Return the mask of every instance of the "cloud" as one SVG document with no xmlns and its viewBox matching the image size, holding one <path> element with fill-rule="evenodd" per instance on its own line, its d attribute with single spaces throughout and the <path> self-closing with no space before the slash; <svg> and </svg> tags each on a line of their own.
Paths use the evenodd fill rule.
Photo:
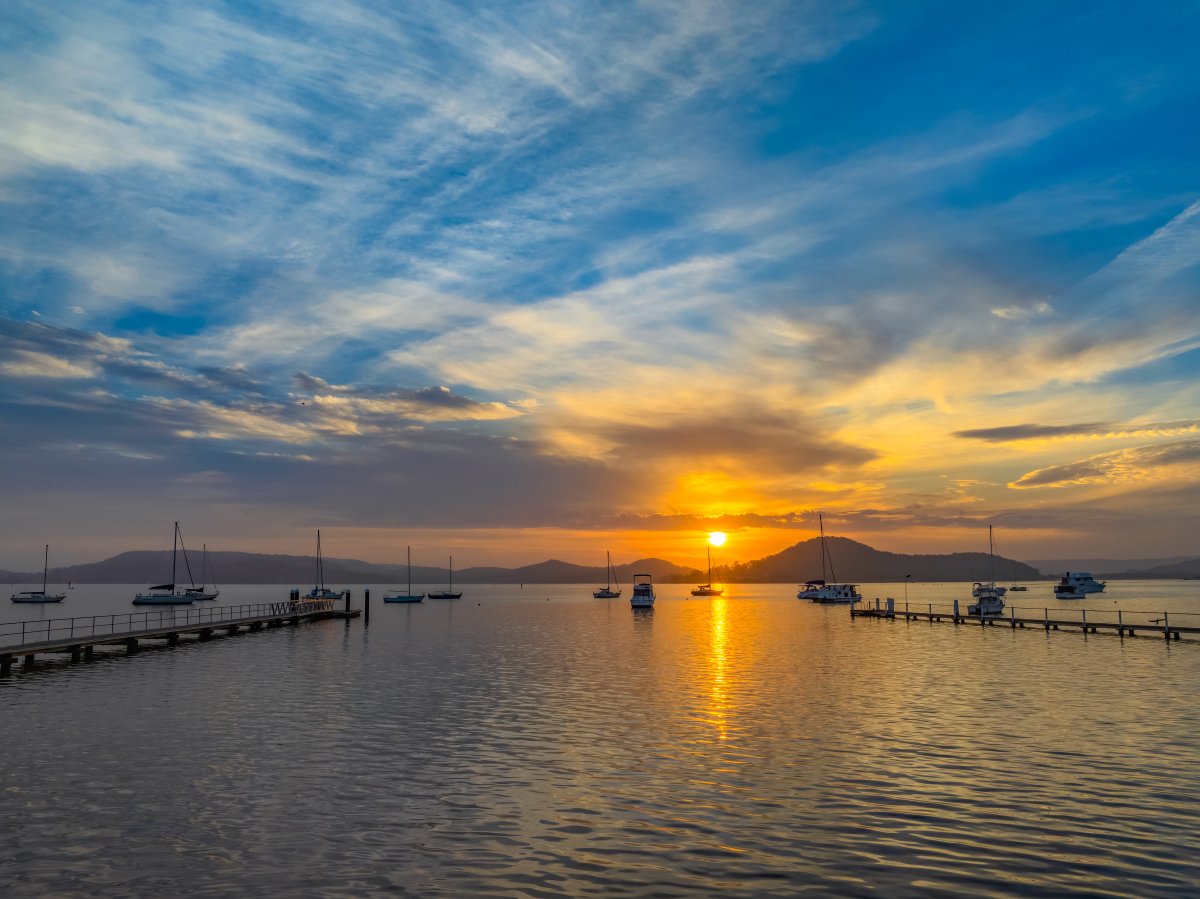
<svg viewBox="0 0 1200 899">
<path fill-rule="evenodd" d="M 1119 450 L 1101 454 L 1080 461 L 1029 472 L 1007 486 L 1020 489 L 1054 486 L 1058 487 L 1091 484 L 1105 484 L 1177 477 L 1195 478 L 1200 471 L 1200 440 L 1182 440 L 1165 443 Z"/>
<path fill-rule="evenodd" d="M 1029 307 L 1012 306 L 1001 308 L 992 309 L 991 314 L 1003 319 L 1018 320 L 1024 320 L 1039 316 L 1051 315 L 1055 312 L 1050 305 L 1043 301 Z"/>
<path fill-rule="evenodd" d="M 15 377 L 86 378 L 94 378 L 99 373 L 95 367 L 87 364 L 80 364 L 52 355 L 24 350 L 13 350 L 7 360 L 0 364 L 0 372 Z"/>
<path fill-rule="evenodd" d="M 387 421 L 399 419 L 429 422 L 504 420 L 521 416 L 526 412 L 500 402 L 479 402 L 454 393 L 442 385 L 418 389 L 402 388 L 380 389 L 330 385 L 321 379 L 299 372 L 292 376 L 294 382 L 317 408 L 333 419 L 373 422 L 377 426 L 383 426 Z"/>
<path fill-rule="evenodd" d="M 1176 421 L 1136 423 L 1093 422 L 1067 425 L 1052 425 L 1022 424 L 979 429 L 970 429 L 951 432 L 953 436 L 993 443 L 1004 443 L 1028 440 L 1046 440 L 1075 437 L 1105 438 L 1178 433 L 1200 429 L 1200 419 L 1181 419 Z"/>
</svg>

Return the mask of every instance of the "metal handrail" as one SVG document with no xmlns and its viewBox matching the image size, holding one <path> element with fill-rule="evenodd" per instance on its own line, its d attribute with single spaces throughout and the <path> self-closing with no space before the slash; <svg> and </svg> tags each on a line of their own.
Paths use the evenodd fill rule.
<svg viewBox="0 0 1200 899">
<path fill-rule="evenodd" d="M 1170 628 L 1172 622 L 1179 626 L 1190 627 L 1200 626 L 1200 612 L 1177 612 L 1098 608 L 1062 607 L 1025 607 L 1006 604 L 999 615 L 983 616 L 999 623 L 1012 618 L 1046 620 L 1056 624 L 1076 617 L 1080 626 L 1097 626 L 1152 629 Z M 894 614 L 932 615 L 949 618 L 955 616 L 954 603 L 903 602 L 895 601 Z M 970 598 L 958 602 L 958 618 L 974 620 L 981 616 L 968 614 L 967 607 L 974 602 Z M 876 611 L 876 599 L 864 599 L 854 603 L 852 608 Z M 879 611 L 886 611 L 886 600 L 879 599 Z"/>
<path fill-rule="evenodd" d="M 114 614 L 0 623 L 0 650 L 36 643 L 75 638 L 84 639 L 150 630 L 160 630 L 176 627 L 185 628 L 210 624 L 217 626 L 251 618 L 274 616 L 291 616 L 333 610 L 335 600 L 307 600 L 298 602 L 292 601 L 183 609 L 164 609 Z M 19 637 L 20 642 L 13 642 L 13 637 Z"/>
</svg>

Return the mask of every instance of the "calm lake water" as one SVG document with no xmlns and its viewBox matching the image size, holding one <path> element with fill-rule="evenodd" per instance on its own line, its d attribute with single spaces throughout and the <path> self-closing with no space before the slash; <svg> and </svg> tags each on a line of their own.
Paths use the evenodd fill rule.
<svg viewBox="0 0 1200 899">
<path fill-rule="evenodd" d="M 73 664 L 49 661 L 0 682 L 4 826 L 0 833 L 0 883 L 6 897 L 279 896 L 823 896 L 853 897 L 1070 896 L 1178 897 L 1200 893 L 1200 642 L 851 619 L 847 609 L 797 601 L 791 585 L 735 585 L 726 599 L 687 599 L 687 587 L 663 586 L 653 613 L 632 613 L 626 600 L 594 600 L 584 586 L 463 587 L 463 600 L 384 606 L 375 587 L 370 621 L 324 622 Z M 1086 601 L 1087 608 L 1200 613 L 1200 582 L 1126 582 Z M 54 609 L 4 608 L 4 620 L 130 611 L 131 587 L 81 586 Z M 219 605 L 285 599 L 287 587 L 224 587 Z M 910 603 L 966 599 L 970 585 L 912 585 Z M 1011 600 L 1024 607 L 1062 606 L 1041 583 Z M 903 598 L 903 585 L 871 586 L 863 594 Z"/>
</svg>

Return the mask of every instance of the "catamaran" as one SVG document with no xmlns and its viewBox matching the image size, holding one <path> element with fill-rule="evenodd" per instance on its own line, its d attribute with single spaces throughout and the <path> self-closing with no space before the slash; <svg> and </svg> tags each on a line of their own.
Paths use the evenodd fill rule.
<svg viewBox="0 0 1200 899">
<path fill-rule="evenodd" d="M 712 586 L 712 569 L 711 546 L 708 546 L 708 583 L 700 585 L 691 591 L 691 596 L 721 596 L 725 591 L 721 588 L 716 588 Z"/>
<path fill-rule="evenodd" d="M 431 599 L 457 599 L 462 597 L 462 592 L 455 593 L 453 590 L 452 576 L 453 576 L 452 556 L 450 556 L 449 573 L 449 585 L 447 591 L 434 592 L 427 595 Z"/>
<path fill-rule="evenodd" d="M 387 603 L 415 603 L 422 602 L 425 597 L 424 594 L 413 595 L 411 587 L 411 548 L 409 545 L 408 550 L 408 587 L 405 593 L 396 592 L 384 594 L 383 601 Z"/>
<path fill-rule="evenodd" d="M 973 586 L 972 595 L 976 602 L 968 606 L 968 615 L 994 616 L 1002 614 L 1004 607 L 1003 595 L 1007 592 L 1005 587 L 998 587 L 995 582 L 994 563 L 994 543 L 992 526 L 989 525 L 989 557 L 991 568 L 991 579 L 989 583 L 976 582 Z"/>
<path fill-rule="evenodd" d="M 42 591 L 26 591 L 14 594 L 10 598 L 13 603 L 51 603 L 62 602 L 65 598 L 65 594 L 47 594 L 48 558 L 48 544 L 45 548 L 43 585 Z"/>
<path fill-rule="evenodd" d="M 191 597 L 195 600 L 215 600 L 219 595 L 220 591 L 216 588 L 215 577 L 213 578 L 214 582 L 213 590 L 210 592 L 206 590 L 206 581 L 205 570 L 207 563 L 206 544 L 204 544 L 201 571 L 202 583 L 199 588 L 193 587 L 185 590 L 184 594 Z"/>
<path fill-rule="evenodd" d="M 175 593 L 176 560 L 180 541 L 179 523 L 175 521 L 172 566 L 172 579 L 171 583 L 149 587 L 147 593 L 135 595 L 133 604 L 144 605 L 169 605 L 192 604 L 194 597 Z"/>
<path fill-rule="evenodd" d="M 631 598 L 631 608 L 636 609 L 653 609 L 656 597 L 652 584 L 652 577 L 648 574 L 634 574 L 633 579 L 633 592 Z M 645 579 L 639 581 L 639 577 Z"/>
<path fill-rule="evenodd" d="M 310 600 L 322 600 L 341 599 L 344 594 L 327 589 L 324 582 L 320 532 L 318 528 L 317 535 L 316 564 L 315 577 L 316 583 L 312 591 L 302 598 Z"/>
<path fill-rule="evenodd" d="M 836 581 L 836 575 L 823 530 L 823 516 L 819 514 L 820 540 L 822 560 L 822 579 L 808 581 L 800 587 L 797 598 L 810 600 L 814 602 L 827 604 L 836 603 L 853 603 L 861 601 L 862 597 L 857 591 L 857 584 L 835 583 L 827 583 L 825 576 L 827 559 L 830 576 Z"/>
<path fill-rule="evenodd" d="M 617 581 L 616 573 L 611 561 L 611 552 L 606 552 L 607 561 L 606 574 L 606 584 L 605 588 L 595 590 L 593 593 L 594 598 L 619 598 L 622 592 Z M 616 587 L 615 592 L 611 587 Z"/>
</svg>

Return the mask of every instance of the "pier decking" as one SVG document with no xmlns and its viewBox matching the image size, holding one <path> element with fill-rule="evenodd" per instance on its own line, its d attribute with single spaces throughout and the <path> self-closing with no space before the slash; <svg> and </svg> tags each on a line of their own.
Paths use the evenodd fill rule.
<svg viewBox="0 0 1200 899">
<path fill-rule="evenodd" d="M 1119 636 L 1153 636 L 1177 640 L 1184 634 L 1200 634 L 1200 615 L 1193 613 L 1150 612 L 1102 609 L 1023 608 L 1008 606 L 1002 615 L 968 615 L 955 603 L 953 607 L 929 604 L 904 603 L 900 609 L 893 599 L 876 600 L 853 604 L 850 611 L 852 618 L 898 619 L 990 627 L 1008 627 L 1012 629 L 1040 628 L 1048 632 L 1062 629 L 1087 633 L 1114 632 Z"/>
<path fill-rule="evenodd" d="M 94 646 L 124 645 L 128 654 L 136 653 L 143 640 L 165 640 L 168 645 L 176 645 L 181 635 L 195 634 L 200 641 L 208 640 L 219 631 L 232 635 L 244 628 L 252 631 L 325 619 L 359 617 L 359 610 L 350 610 L 348 596 L 345 610 L 335 609 L 336 600 L 317 600 L 179 609 L 172 608 L 117 614 L 29 621 L 0 624 L 0 676 L 9 675 L 15 658 L 23 657 L 25 669 L 32 668 L 37 654 L 70 653 L 73 661 L 92 657 Z"/>
</svg>

